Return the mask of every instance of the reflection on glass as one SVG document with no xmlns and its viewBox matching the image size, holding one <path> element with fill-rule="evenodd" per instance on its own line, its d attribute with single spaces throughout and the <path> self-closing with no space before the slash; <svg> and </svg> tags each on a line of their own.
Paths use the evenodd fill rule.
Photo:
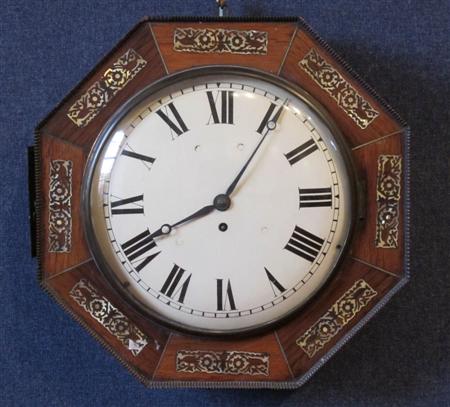
<svg viewBox="0 0 450 407">
<path fill-rule="evenodd" d="M 110 173 L 115 159 L 119 150 L 122 140 L 125 135 L 123 131 L 119 130 L 113 135 L 109 144 L 107 147 L 106 151 L 101 167 L 101 175 L 105 175 Z"/>
</svg>

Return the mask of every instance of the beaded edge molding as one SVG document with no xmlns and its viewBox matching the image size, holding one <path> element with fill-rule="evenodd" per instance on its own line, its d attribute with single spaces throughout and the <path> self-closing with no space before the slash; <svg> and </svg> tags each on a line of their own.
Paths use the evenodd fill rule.
<svg viewBox="0 0 450 407">
<path fill-rule="evenodd" d="M 239 30 L 217 29 L 206 28 L 202 29 L 186 28 L 177 28 L 174 30 L 173 43 L 173 47 L 174 51 L 179 52 L 206 53 L 222 53 L 243 54 L 266 55 L 268 43 L 268 32 L 251 30 L 245 31 Z"/>
<path fill-rule="evenodd" d="M 379 155 L 378 160 L 377 187 L 377 210 L 376 229 L 375 244 L 377 248 L 398 248 L 399 220 L 399 215 L 400 209 L 399 204 L 401 196 L 402 157 L 399 155 Z"/>
<path fill-rule="evenodd" d="M 237 375 L 241 374 L 248 375 L 269 375 L 269 353 L 234 351 L 207 351 L 199 350 L 195 351 L 187 350 L 181 350 L 176 352 L 176 372 L 183 372 L 194 373 L 198 372 L 212 374 L 222 374 Z"/>
<path fill-rule="evenodd" d="M 328 310 L 319 320 L 300 337 L 296 340 L 296 344 L 311 358 L 320 350 L 346 325 L 357 315 L 359 311 L 367 305 L 378 293 L 364 280 L 360 279 L 355 282 L 352 287 L 345 292 Z"/>
<path fill-rule="evenodd" d="M 320 87 L 328 93 L 356 124 L 362 129 L 367 128 L 370 124 L 379 114 L 357 91 L 357 90 L 344 79 L 341 74 L 322 57 L 316 49 L 312 48 L 298 64 Z"/>
<path fill-rule="evenodd" d="M 108 299 L 100 295 L 94 286 L 87 279 L 82 279 L 74 285 L 69 294 L 75 301 L 110 333 L 113 335 L 135 356 L 139 354 L 149 342 L 148 337 L 132 322 L 126 316 L 110 303 Z M 156 340 L 154 340 L 156 351 L 160 346 Z"/>
<path fill-rule="evenodd" d="M 49 217 L 48 221 L 49 229 L 49 234 L 48 238 L 49 246 L 48 251 L 58 253 L 69 253 L 71 249 L 72 223 L 71 205 L 72 191 L 72 171 L 73 163 L 69 160 L 50 160 L 49 188 Z"/>
<path fill-rule="evenodd" d="M 84 127 L 99 114 L 102 108 L 106 106 L 113 97 L 122 89 L 147 65 L 147 61 L 140 56 L 135 50 L 130 49 L 113 63 L 111 68 L 107 69 L 100 80 L 95 82 L 69 109 L 67 115 L 72 122 L 79 127 Z"/>
</svg>

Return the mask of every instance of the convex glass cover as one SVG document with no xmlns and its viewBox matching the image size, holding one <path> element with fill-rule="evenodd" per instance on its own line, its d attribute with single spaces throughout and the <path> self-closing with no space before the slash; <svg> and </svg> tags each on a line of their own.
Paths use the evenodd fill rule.
<svg viewBox="0 0 450 407">
<path fill-rule="evenodd" d="M 97 263 L 117 290 L 143 312 L 173 326 L 195 332 L 224 334 L 261 328 L 281 319 L 300 307 L 318 291 L 335 268 L 348 240 L 352 225 L 353 201 L 353 180 L 346 152 L 338 132 L 322 110 L 310 97 L 269 75 L 236 68 L 211 67 L 192 70 L 171 76 L 140 92 L 117 113 L 106 127 L 91 152 L 84 185 L 87 237 Z"/>
</svg>

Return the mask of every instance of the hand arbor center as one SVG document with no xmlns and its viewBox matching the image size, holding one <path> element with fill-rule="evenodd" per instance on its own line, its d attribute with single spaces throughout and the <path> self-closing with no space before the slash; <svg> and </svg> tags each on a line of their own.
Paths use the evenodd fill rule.
<svg viewBox="0 0 450 407">
<path fill-rule="evenodd" d="M 214 208 L 220 211 L 225 211 L 229 208 L 231 204 L 231 200 L 229 196 L 225 194 L 220 194 L 215 197 L 213 202 Z"/>
</svg>

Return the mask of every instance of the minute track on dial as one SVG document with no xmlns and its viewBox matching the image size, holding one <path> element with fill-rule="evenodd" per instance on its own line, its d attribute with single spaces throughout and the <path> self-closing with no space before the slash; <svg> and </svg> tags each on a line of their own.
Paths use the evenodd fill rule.
<svg viewBox="0 0 450 407">
<path fill-rule="evenodd" d="M 126 136 L 125 150 L 133 152 L 120 155 L 111 186 L 107 189 L 108 195 L 118 202 L 112 209 L 111 200 L 107 201 L 112 225 L 111 242 L 119 241 L 117 253 L 123 252 L 119 245 L 142 232 L 136 222 L 144 221 L 156 246 L 135 258 L 136 248 L 127 247 L 123 267 L 134 289 L 126 289 L 148 308 L 157 310 L 163 318 L 191 326 L 190 317 L 195 330 L 205 328 L 224 332 L 276 319 L 291 307 L 319 274 L 330 247 L 325 245 L 314 262 L 284 248 L 296 224 L 316 235 L 331 240 L 326 228 L 312 226 L 309 220 L 319 216 L 334 218 L 336 182 L 330 177 L 325 149 L 322 142 L 322 129 L 306 122 L 305 113 L 298 109 L 297 101 L 281 93 L 277 95 L 260 88 L 223 81 L 216 87 L 208 82 L 185 88 L 177 88 L 135 114 Z M 293 151 L 293 159 L 303 152 L 295 150 L 309 139 L 314 139 L 318 153 L 308 155 L 291 166 L 285 154 Z M 277 224 L 266 211 L 269 207 L 281 209 L 287 223 Z M 177 111 L 189 130 L 179 136 L 162 115 L 183 131 L 182 125 L 172 109 Z M 141 194 L 146 197 L 144 214 L 133 214 Z M 131 209 L 120 216 L 111 217 L 111 209 L 119 210 Z M 330 185 L 333 193 L 330 207 L 326 190 Z M 306 177 L 305 167 L 310 167 L 315 178 Z M 233 185 L 227 192 L 212 197 L 224 187 Z M 195 211 L 197 202 L 206 204 Z M 154 162 L 142 158 L 157 157 Z M 305 209 L 299 212 L 299 200 Z M 261 205 L 262 215 L 256 223 Z M 221 242 L 221 247 L 215 247 L 216 240 Z M 262 198 L 254 203 L 254 195 Z M 133 228 L 128 222 L 136 223 Z"/>
</svg>

